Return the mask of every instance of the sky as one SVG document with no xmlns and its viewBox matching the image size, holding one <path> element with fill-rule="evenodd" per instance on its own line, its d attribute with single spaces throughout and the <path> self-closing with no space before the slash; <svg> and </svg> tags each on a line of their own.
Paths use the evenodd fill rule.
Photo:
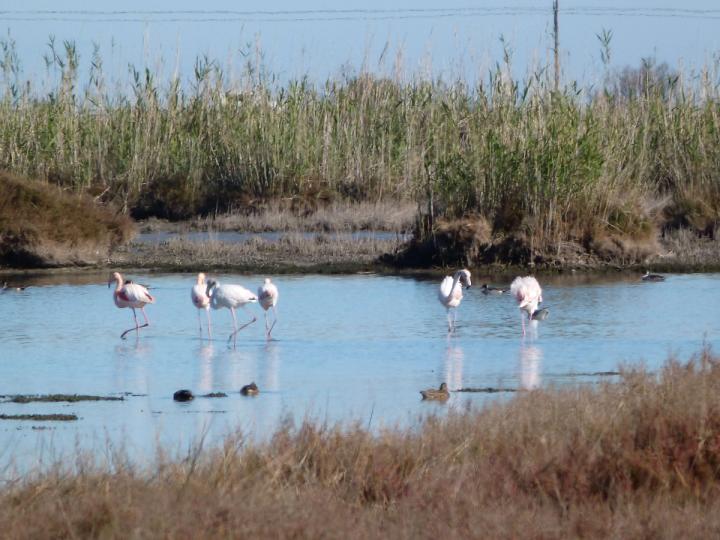
<svg viewBox="0 0 720 540">
<path fill-rule="evenodd" d="M 117 2 L 73 0 L 28 0 L 0 10 L 0 32 L 15 41 L 25 79 L 37 82 L 46 77 L 43 59 L 49 37 L 75 41 L 81 57 L 81 73 L 88 68 L 94 42 L 99 46 L 106 72 L 121 80 L 128 77 L 128 64 L 149 68 L 162 78 L 177 68 L 185 78 L 191 77 L 195 59 L 201 54 L 220 61 L 228 74 L 239 73 L 246 60 L 262 50 L 264 66 L 282 82 L 306 76 L 316 82 L 364 69 L 385 74 L 419 75 L 472 81 L 485 75 L 502 57 L 501 37 L 513 52 L 513 72 L 519 77 L 550 58 L 552 42 L 552 1 L 510 0 L 501 1 L 431 0 L 370 0 L 341 2 L 321 0 L 245 0 L 207 0 L 201 3 L 189 0 L 125 1 L 120 8 Z M 652 56 L 688 71 L 707 63 L 720 53 L 720 4 L 716 0 L 654 1 L 560 0 L 560 46 L 564 80 L 597 81 L 603 72 L 597 35 L 604 29 L 612 31 L 611 68 L 638 65 L 642 57 Z"/>
</svg>

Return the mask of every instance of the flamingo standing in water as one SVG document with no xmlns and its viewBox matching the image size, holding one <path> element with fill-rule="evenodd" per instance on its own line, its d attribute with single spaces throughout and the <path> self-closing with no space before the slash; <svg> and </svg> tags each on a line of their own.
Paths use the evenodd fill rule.
<svg viewBox="0 0 720 540">
<path fill-rule="evenodd" d="M 438 294 L 439 301 L 447 308 L 448 332 L 454 331 L 455 327 L 455 322 L 457 314 L 456 309 L 460 304 L 463 298 L 462 289 L 463 283 L 467 288 L 471 288 L 471 274 L 467 269 L 457 270 L 452 277 L 446 276 L 441 283 Z M 453 309 L 453 316 L 451 319 L 450 310 Z"/>
<path fill-rule="evenodd" d="M 519 309 L 527 312 L 529 321 L 533 319 L 533 314 L 537 311 L 538 304 L 542 302 L 542 290 L 536 278 L 529 276 L 524 277 L 516 277 L 513 281 L 510 289 L 512 294 L 518 302 Z M 521 319 L 523 336 L 526 334 L 524 318 L 521 312 Z"/>
<path fill-rule="evenodd" d="M 210 298 L 207 292 L 205 280 L 206 277 L 204 273 L 199 273 L 197 277 L 197 281 L 191 290 L 191 297 L 193 305 L 198 309 L 198 319 L 200 331 L 202 335 L 202 326 L 200 310 L 204 309 L 207 313 L 208 325 L 208 338 L 211 338 Z"/>
<path fill-rule="evenodd" d="M 258 288 L 258 295 L 259 302 L 265 313 L 265 327 L 267 339 L 270 339 L 272 330 L 277 322 L 277 312 L 275 307 L 279 297 L 279 293 L 277 287 L 271 282 L 270 278 L 265 278 L 263 285 Z M 268 328 L 268 317 L 267 312 L 272 307 L 274 318 L 272 325 Z"/>
<path fill-rule="evenodd" d="M 133 330 L 137 331 L 141 328 L 147 327 L 151 324 L 144 310 L 144 305 L 156 302 L 154 298 L 144 286 L 130 282 L 124 283 L 121 273 L 115 272 L 110 277 L 108 281 L 108 288 L 115 282 L 115 290 L 113 294 L 115 305 L 119 308 L 125 308 L 129 307 L 132 309 L 135 326 L 125 331 L 120 335 L 123 340 L 127 334 Z M 135 310 L 139 308 L 141 310 L 145 320 L 145 324 L 139 326 Z"/>
<path fill-rule="evenodd" d="M 210 297 L 210 304 L 213 309 L 229 308 L 233 319 L 233 331 L 228 338 L 228 342 L 236 336 L 238 332 L 257 320 L 254 314 L 251 320 L 238 328 L 235 309 L 239 307 L 244 310 L 246 304 L 257 302 L 258 298 L 249 290 L 239 285 L 230 284 L 228 285 L 221 285 L 215 280 L 211 279 L 207 281 L 206 295 Z"/>
</svg>

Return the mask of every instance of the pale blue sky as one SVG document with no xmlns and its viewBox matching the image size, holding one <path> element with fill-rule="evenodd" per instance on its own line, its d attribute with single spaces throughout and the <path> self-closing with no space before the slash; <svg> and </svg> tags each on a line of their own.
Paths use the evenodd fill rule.
<svg viewBox="0 0 720 540">
<path fill-rule="evenodd" d="M 83 65 L 87 65 L 93 42 L 99 43 L 106 68 L 116 76 L 126 77 L 128 63 L 157 68 L 161 57 L 167 70 L 171 70 L 178 56 L 183 76 L 190 77 L 195 56 L 206 54 L 238 69 L 243 60 L 239 52 L 248 43 L 259 42 L 266 58 L 266 66 L 283 80 L 307 75 L 315 81 L 339 74 L 343 66 L 360 67 L 366 58 L 369 70 L 390 72 L 401 49 L 405 74 L 432 72 L 434 76 L 474 78 L 501 60 L 500 35 L 504 35 L 514 51 L 515 74 L 520 74 L 535 61 L 545 62 L 551 43 L 551 1 L 514 0 L 478 2 L 458 0 L 372 0 L 337 2 L 322 0 L 277 0 L 234 2 L 227 0 L 208 0 L 200 4 L 189 0 L 127 1 L 119 7 L 117 2 L 70 0 L 28 0 L 0 10 L 0 27 L 16 41 L 26 77 L 38 80 L 45 78 L 42 57 L 50 33 L 59 40 L 76 40 Z M 602 70 L 596 34 L 604 28 L 614 31 L 612 66 L 618 68 L 628 64 L 636 65 L 643 56 L 653 55 L 674 65 L 681 63 L 688 69 L 700 66 L 720 51 L 720 3 L 712 0 L 689 0 L 683 2 L 636 0 L 618 1 L 584 0 L 561 0 L 560 32 L 563 64 L 566 78 L 595 81 Z M 230 14 L 182 15 L 138 13 L 95 15 L 65 13 L 41 14 L 37 10 L 135 11 L 199 9 L 249 11 L 365 9 L 372 11 L 364 14 L 300 14 L 239 16 Z M 488 13 L 437 13 L 428 12 L 374 13 L 374 9 L 482 8 L 495 11 Z M 716 10 L 711 13 L 668 11 L 663 17 L 647 16 L 650 9 Z M 618 7 L 619 13 L 587 12 L 588 7 Z M 386 43 L 391 45 L 382 65 L 377 62 Z M 642 15 L 632 15 L 631 8 L 644 10 Z M 546 10 L 529 14 L 526 8 Z M 345 17 L 350 20 L 316 20 Z M 202 22 L 202 17 L 220 20 Z"/>
</svg>

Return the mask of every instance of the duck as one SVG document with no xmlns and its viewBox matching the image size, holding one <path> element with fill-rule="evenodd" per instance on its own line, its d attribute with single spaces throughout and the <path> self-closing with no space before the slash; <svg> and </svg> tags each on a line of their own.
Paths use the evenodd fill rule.
<svg viewBox="0 0 720 540">
<path fill-rule="evenodd" d="M 439 389 L 428 389 L 420 391 L 423 400 L 441 400 L 443 401 L 448 399 L 450 395 L 447 386 L 448 385 L 444 382 L 440 384 Z"/>
<path fill-rule="evenodd" d="M 508 289 L 504 288 L 494 287 L 486 285 L 488 284 L 483 284 L 481 290 L 483 294 L 501 294 L 506 293 Z"/>
<path fill-rule="evenodd" d="M 646 269 L 646 272 L 641 278 L 642 281 L 653 282 L 658 282 L 665 281 L 665 277 L 661 275 L 657 274 L 652 274 L 648 271 Z"/>
<path fill-rule="evenodd" d="M 191 390 L 186 389 L 182 389 L 175 392 L 173 396 L 174 401 L 185 402 L 193 400 L 194 396 Z"/>
<path fill-rule="evenodd" d="M 6 292 L 10 291 L 19 292 L 24 291 L 27 287 L 25 286 L 19 287 L 8 285 L 8 283 L 6 280 L 3 284 L 2 288 L 0 290 L 2 292 Z"/>
<path fill-rule="evenodd" d="M 259 394 L 259 390 L 255 382 L 251 382 L 251 383 L 242 387 L 240 391 L 241 394 L 247 396 L 254 396 Z"/>
</svg>

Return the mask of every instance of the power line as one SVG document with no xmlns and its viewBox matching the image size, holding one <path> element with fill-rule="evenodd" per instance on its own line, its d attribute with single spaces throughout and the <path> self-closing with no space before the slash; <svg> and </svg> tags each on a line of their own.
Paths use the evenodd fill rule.
<svg viewBox="0 0 720 540">
<path fill-rule="evenodd" d="M 527 6 L 505 6 L 501 7 L 465 8 L 428 8 L 354 9 L 264 10 L 37 10 L 0 10 L 0 19 L 6 21 L 99 22 L 126 22 L 130 23 L 169 22 L 216 23 L 225 22 L 309 22 L 406 20 L 436 18 L 507 16 L 514 15 L 549 15 L 553 11 L 547 7 Z M 644 8 L 593 6 L 566 7 L 559 12 L 563 16 L 620 16 L 686 19 L 720 19 L 720 8 L 672 8 L 650 7 Z"/>
</svg>

